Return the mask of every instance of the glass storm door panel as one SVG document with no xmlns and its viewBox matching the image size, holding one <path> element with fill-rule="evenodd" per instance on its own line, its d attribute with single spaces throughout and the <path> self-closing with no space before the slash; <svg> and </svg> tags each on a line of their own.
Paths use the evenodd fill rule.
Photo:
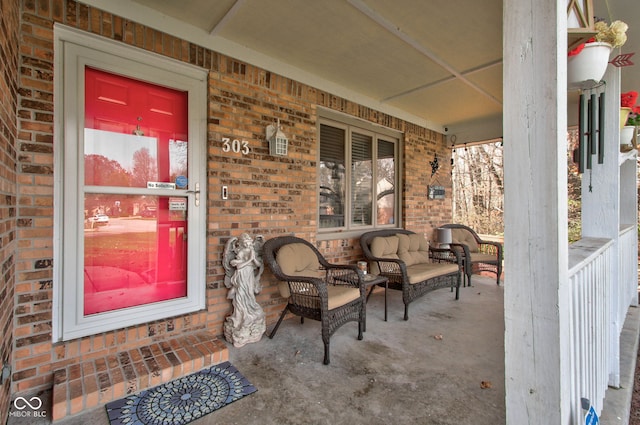
<svg viewBox="0 0 640 425">
<path fill-rule="evenodd" d="M 186 191 L 188 180 L 188 94 L 184 92 L 85 67 L 84 175 L 84 254 L 84 316 L 168 300 L 187 296 L 187 200 Z"/>
</svg>

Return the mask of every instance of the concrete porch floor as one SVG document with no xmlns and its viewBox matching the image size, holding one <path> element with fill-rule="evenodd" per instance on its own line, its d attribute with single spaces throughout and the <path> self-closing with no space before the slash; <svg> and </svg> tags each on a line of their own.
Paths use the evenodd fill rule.
<svg viewBox="0 0 640 425">
<path fill-rule="evenodd" d="M 322 365 L 323 349 L 318 322 L 308 320 L 301 325 L 299 319 L 292 316 L 282 324 L 274 339 L 264 338 L 259 342 L 239 348 L 229 347 L 229 360 L 259 391 L 191 423 L 195 425 L 216 424 L 385 424 L 492 425 L 505 424 L 503 286 L 497 286 L 492 278 L 473 275 L 473 287 L 461 288 L 460 300 L 456 301 L 453 294 L 445 289 L 435 291 L 409 305 L 409 322 L 402 321 L 403 307 L 400 291 L 389 290 L 388 321 L 384 322 L 384 289 L 376 289 L 367 306 L 367 330 L 362 341 L 357 340 L 357 323 L 348 323 L 338 330 L 331 339 L 331 365 Z M 640 320 L 639 308 L 632 308 L 623 332 L 623 389 L 608 389 L 601 424 L 626 424 L 628 420 Z M 105 409 L 101 407 L 55 422 L 64 425 L 109 425 Z M 50 423 L 49 419 L 40 419 L 36 424 Z M 16 425 L 21 419 L 12 419 Z"/>
</svg>

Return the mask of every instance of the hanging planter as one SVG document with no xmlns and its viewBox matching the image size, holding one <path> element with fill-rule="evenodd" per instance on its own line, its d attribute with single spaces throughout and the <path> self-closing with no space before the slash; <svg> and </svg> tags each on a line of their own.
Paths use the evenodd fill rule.
<svg viewBox="0 0 640 425">
<path fill-rule="evenodd" d="M 628 117 L 632 110 L 632 108 L 630 107 L 621 107 L 620 110 L 620 114 L 619 118 L 620 122 L 620 127 L 621 129 L 626 125 Z"/>
<path fill-rule="evenodd" d="M 624 126 L 620 131 L 620 145 L 623 146 L 631 146 L 633 141 L 634 134 L 635 128 L 634 126 Z"/>
<path fill-rule="evenodd" d="M 626 32 L 628 28 L 627 24 L 621 21 L 614 21 L 610 25 L 603 21 L 596 21 L 593 28 L 595 33 L 593 38 L 589 39 L 587 43 L 579 45 L 568 53 L 567 71 L 568 87 L 579 88 L 589 88 L 595 86 L 602 80 L 609 62 L 609 57 L 612 49 L 620 47 L 626 42 L 627 38 Z"/>
<path fill-rule="evenodd" d="M 612 47 L 609 43 L 601 42 L 594 42 L 592 43 L 586 43 L 579 53 L 568 57 L 567 70 L 568 79 L 567 82 L 570 87 L 589 85 L 595 85 L 601 81 L 606 71 Z"/>
</svg>

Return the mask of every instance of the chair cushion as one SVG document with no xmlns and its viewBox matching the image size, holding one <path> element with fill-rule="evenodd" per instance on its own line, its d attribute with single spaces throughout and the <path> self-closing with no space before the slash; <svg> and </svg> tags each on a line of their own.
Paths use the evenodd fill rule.
<svg viewBox="0 0 640 425">
<path fill-rule="evenodd" d="M 398 259 L 398 245 L 399 241 L 397 235 L 393 235 L 385 237 L 378 236 L 373 238 L 370 248 L 371 252 L 375 257 L 384 258 L 389 258 Z"/>
<path fill-rule="evenodd" d="M 472 264 L 473 263 L 492 263 L 497 264 L 497 254 L 472 253 L 470 255 Z"/>
<path fill-rule="evenodd" d="M 420 263 L 407 267 L 407 272 L 410 284 L 415 284 L 429 279 L 435 277 L 452 273 L 458 272 L 458 265 L 447 263 Z"/>
<path fill-rule="evenodd" d="M 346 304 L 360 297 L 360 290 L 357 288 L 347 286 L 339 285 L 327 285 L 328 299 L 328 309 L 331 310 Z"/>
<path fill-rule="evenodd" d="M 454 228 L 452 231 L 452 242 L 454 243 L 467 245 L 470 252 L 478 252 L 479 247 L 477 242 L 474 236 L 468 231 L 464 229 L 458 229 Z"/>
<path fill-rule="evenodd" d="M 397 234 L 399 242 L 398 245 L 398 257 L 404 262 L 407 267 L 415 264 L 426 263 L 430 262 L 429 255 L 429 243 L 422 235 L 416 234 Z"/>
<path fill-rule="evenodd" d="M 282 246 L 276 254 L 276 261 L 284 274 L 291 276 L 300 276 L 317 277 L 321 278 L 325 275 L 320 269 L 320 265 L 317 257 L 313 250 L 305 244 L 301 243 L 293 243 Z M 287 298 L 291 295 L 287 282 L 279 282 L 279 291 L 282 297 Z"/>
</svg>

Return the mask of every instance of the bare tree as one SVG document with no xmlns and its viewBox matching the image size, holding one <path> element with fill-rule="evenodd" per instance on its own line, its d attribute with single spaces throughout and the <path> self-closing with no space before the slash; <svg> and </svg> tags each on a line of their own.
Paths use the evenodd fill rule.
<svg viewBox="0 0 640 425">
<path fill-rule="evenodd" d="M 157 180 L 157 167 L 156 158 L 151 156 L 149 149 L 145 148 L 143 148 L 133 153 L 133 165 L 132 178 L 134 186 L 142 187 L 146 187 L 147 183 L 148 182 Z"/>
<path fill-rule="evenodd" d="M 482 234 L 503 234 L 504 223 L 503 218 L 503 165 L 502 144 L 500 142 L 453 149 L 453 165 L 454 221 L 459 223 L 466 224 Z"/>
</svg>

